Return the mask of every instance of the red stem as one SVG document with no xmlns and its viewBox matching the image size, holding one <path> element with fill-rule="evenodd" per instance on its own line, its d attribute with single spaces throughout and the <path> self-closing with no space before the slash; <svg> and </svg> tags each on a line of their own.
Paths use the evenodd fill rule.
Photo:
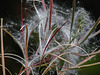
<svg viewBox="0 0 100 75">
<path fill-rule="evenodd" d="M 40 64 L 40 62 L 39 62 L 35 64 L 34 64 L 29 67 L 26 67 L 23 71 L 22 71 L 17 75 L 21 75 L 21 73 L 29 69 L 30 69 L 30 67 L 33 67 Z M 53 56 L 45 60 L 42 61 L 45 62 L 53 58 L 55 58 L 55 56 Z"/>
<path fill-rule="evenodd" d="M 44 0 L 42 0 L 42 4 L 45 12 L 46 12 L 46 9 Z"/>
<path fill-rule="evenodd" d="M 52 13 L 53 1 L 54 0 L 50 0 L 50 13 L 49 24 L 49 30 L 51 30 L 51 23 Z"/>
<path fill-rule="evenodd" d="M 23 27 L 23 9 L 22 4 L 22 0 L 21 1 L 21 24 Z M 23 44 L 24 42 L 24 30 L 22 28 L 22 32 Z"/>
<path fill-rule="evenodd" d="M 48 42 L 43 52 L 43 56 L 44 54 L 46 50 L 46 49 L 53 38 L 60 29 L 70 20 L 67 20 L 59 29 L 55 32 Z"/>
</svg>

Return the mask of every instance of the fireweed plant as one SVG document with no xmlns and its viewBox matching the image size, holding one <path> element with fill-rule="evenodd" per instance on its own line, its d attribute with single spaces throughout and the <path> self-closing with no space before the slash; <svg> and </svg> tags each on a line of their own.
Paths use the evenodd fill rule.
<svg viewBox="0 0 100 75">
<path fill-rule="evenodd" d="M 19 29 L 23 31 L 17 31 L 16 34 L 12 32 L 7 32 L 10 31 L 1 26 L 0 28 L 11 36 L 17 43 L 21 49 L 22 53 L 23 53 L 23 57 L 20 56 L 15 54 L 8 53 L 0 54 L 2 59 L 4 59 L 5 58 L 3 57 L 14 59 L 15 60 L 21 64 L 22 64 L 22 68 L 20 69 L 20 73 L 17 75 L 21 75 L 25 73 L 26 73 L 26 75 L 32 74 L 33 75 L 44 75 L 46 74 L 51 75 L 55 73 L 55 71 L 57 75 L 67 75 L 70 70 L 75 69 L 80 69 L 80 68 L 92 66 L 100 64 L 100 62 L 84 65 L 83 64 L 93 58 L 95 55 L 100 53 L 100 50 L 96 51 L 96 49 L 92 52 L 91 53 L 87 53 L 81 46 L 82 44 L 86 44 L 86 43 L 90 37 L 91 38 L 100 33 L 100 31 L 98 31 L 93 34 L 91 34 L 98 24 L 99 24 L 100 20 L 100 16 L 96 22 L 90 20 L 90 18 L 86 11 L 85 12 L 84 8 L 76 8 L 76 0 L 73 0 L 73 6 L 71 10 L 67 10 L 73 13 L 64 12 L 60 10 L 57 10 L 56 6 L 53 4 L 53 0 L 50 0 L 50 3 L 47 4 L 46 5 L 44 0 L 40 0 L 42 1 L 33 1 L 33 6 L 35 9 L 37 15 L 34 16 L 33 20 L 30 21 L 30 26 L 28 22 L 28 24 L 22 25 L 21 29 Z M 39 44 L 37 50 L 33 51 L 33 53 L 30 57 L 28 54 L 29 54 L 28 45 L 30 38 L 38 39 L 39 40 Z M 3 72 L 5 72 L 4 69 L 8 71 L 10 75 L 12 75 L 10 71 L 4 65 L 4 61 L 1 66 L 2 66 L 3 70 Z M 42 4 L 43 11 L 42 9 L 38 9 L 35 3 L 36 2 L 38 2 Z M 79 62 L 81 63 L 77 63 L 78 57 L 87 57 L 82 61 Z M 34 38 L 33 32 L 35 32 L 39 35 L 38 36 L 37 38 Z M 80 51 L 82 51 L 85 53 L 81 54 L 80 55 Z M 15 35 L 18 33 L 19 33 L 17 36 Z M 34 46 L 33 44 L 30 45 Z M 31 0 L 27 0 L 29 1 Z M 22 34 L 22 38 L 21 36 Z M 23 41 L 24 39 L 24 43 Z M 4 57 L 3 56 L 4 54 Z"/>
</svg>

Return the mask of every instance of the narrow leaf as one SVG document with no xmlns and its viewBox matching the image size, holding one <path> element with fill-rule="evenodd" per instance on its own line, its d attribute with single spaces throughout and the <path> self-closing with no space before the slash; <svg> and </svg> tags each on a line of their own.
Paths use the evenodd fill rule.
<svg viewBox="0 0 100 75">
<path fill-rule="evenodd" d="M 25 62 L 26 60 L 25 65 L 26 69 L 28 67 L 28 52 L 27 48 L 28 44 L 28 29 L 27 25 L 25 25 L 26 29 L 26 35 L 25 48 Z M 28 75 L 28 71 L 27 70 L 26 75 Z M 26 63 L 26 62 L 27 62 L 27 63 Z"/>
<path fill-rule="evenodd" d="M 76 0 L 73 0 L 73 6 L 72 17 L 71 22 L 70 33 L 70 41 L 71 39 L 71 34 L 74 21 L 74 16 L 75 12 Z"/>
</svg>

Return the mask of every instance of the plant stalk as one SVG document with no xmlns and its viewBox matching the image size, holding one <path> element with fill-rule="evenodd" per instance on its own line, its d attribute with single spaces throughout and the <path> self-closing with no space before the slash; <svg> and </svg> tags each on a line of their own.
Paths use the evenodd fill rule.
<svg viewBox="0 0 100 75">
<path fill-rule="evenodd" d="M 70 33 L 70 42 L 71 40 L 71 35 L 72 29 L 74 22 L 74 18 L 75 12 L 76 0 L 73 0 L 73 6 L 72 17 L 71 22 Z"/>
<path fill-rule="evenodd" d="M 4 53 L 3 40 L 3 30 L 1 28 L 1 47 L 2 59 L 2 64 L 3 66 L 2 67 L 3 75 L 6 75 L 5 68 L 5 64 Z M 3 27 L 3 18 L 1 18 L 1 27 Z"/>
<path fill-rule="evenodd" d="M 22 0 L 21 1 L 21 24 L 23 27 L 23 6 L 22 8 L 23 4 L 22 6 Z M 22 28 L 22 32 L 23 42 L 24 44 L 24 30 Z"/>
<path fill-rule="evenodd" d="M 25 61 L 26 59 L 25 65 L 27 69 L 28 66 L 28 52 L 27 48 L 28 42 L 28 28 L 25 24 L 26 30 L 26 36 L 25 49 Z M 28 71 L 26 71 L 26 74 L 29 75 Z"/>
<path fill-rule="evenodd" d="M 51 23 L 52 13 L 53 1 L 54 0 L 50 0 L 50 13 L 49 24 L 49 30 L 51 30 Z"/>
</svg>

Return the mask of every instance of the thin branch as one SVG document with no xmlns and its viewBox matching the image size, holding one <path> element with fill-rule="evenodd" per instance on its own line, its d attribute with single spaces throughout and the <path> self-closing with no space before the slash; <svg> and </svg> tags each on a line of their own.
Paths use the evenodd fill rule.
<svg viewBox="0 0 100 75">
<path fill-rule="evenodd" d="M 73 69 L 77 69 L 81 68 L 94 66 L 99 65 L 100 65 L 100 62 L 95 63 L 86 65 L 79 66 L 77 67 L 73 67 L 69 68 L 69 70 Z M 66 69 L 61 72 L 68 70 Z"/>
<path fill-rule="evenodd" d="M 87 67 L 93 66 L 100 65 L 100 62 L 95 63 L 86 65 L 84 65 L 76 67 L 72 67 L 68 69 L 74 69 Z"/>
<path fill-rule="evenodd" d="M 76 66 L 76 65 L 65 59 L 61 57 L 51 53 L 47 53 L 54 56 L 70 64 Z"/>
<path fill-rule="evenodd" d="M 1 48 L 2 60 L 2 67 L 3 75 L 6 75 L 5 68 L 5 64 L 4 53 L 3 40 L 3 30 L 1 29 Z M 1 18 L 1 28 L 3 26 L 3 18 Z"/>
</svg>

